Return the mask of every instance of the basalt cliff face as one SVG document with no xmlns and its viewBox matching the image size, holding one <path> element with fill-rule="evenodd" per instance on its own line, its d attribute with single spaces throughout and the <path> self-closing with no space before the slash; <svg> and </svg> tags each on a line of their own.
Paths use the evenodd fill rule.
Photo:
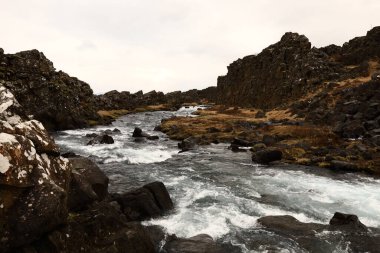
<svg viewBox="0 0 380 253">
<path fill-rule="evenodd" d="M 257 55 L 248 56 L 238 60 L 229 65 L 227 75 L 218 77 L 217 88 L 217 102 L 221 104 L 262 108 L 271 108 L 281 106 L 317 89 L 326 82 L 337 81 L 359 76 L 364 76 L 368 74 L 369 60 L 380 57 L 380 27 L 375 27 L 364 36 L 356 38 L 346 43 L 341 47 L 333 45 L 322 48 L 314 48 L 305 36 L 294 33 L 286 33 L 279 42 L 270 46 Z"/>
<path fill-rule="evenodd" d="M 46 58 L 44 54 L 36 50 L 25 51 L 14 54 L 5 54 L 0 48 L 0 83 L 5 87 L 11 91 L 19 102 L 24 108 L 26 115 L 32 115 L 36 119 L 42 122 L 48 130 L 57 130 L 87 127 L 90 120 L 100 120 L 95 110 L 93 92 L 88 84 L 61 71 L 56 71 L 51 61 Z"/>
</svg>

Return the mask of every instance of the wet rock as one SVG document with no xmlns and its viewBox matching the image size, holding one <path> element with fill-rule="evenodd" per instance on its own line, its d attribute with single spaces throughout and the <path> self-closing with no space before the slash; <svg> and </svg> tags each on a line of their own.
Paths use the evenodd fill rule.
<svg viewBox="0 0 380 253">
<path fill-rule="evenodd" d="M 276 149 L 264 149 L 266 150 L 257 151 L 252 154 L 252 161 L 256 163 L 263 164 L 268 164 L 272 162 L 281 160 L 282 158 L 282 153 L 280 150 Z"/>
<path fill-rule="evenodd" d="M 129 220 L 134 221 L 139 221 L 151 218 L 156 217 L 163 214 L 173 208 L 173 204 L 171 199 L 163 183 L 159 182 L 155 182 L 142 187 L 124 194 L 112 196 L 120 205 L 124 214 L 126 215 Z"/>
<path fill-rule="evenodd" d="M 192 137 L 189 137 L 183 140 L 179 143 L 178 144 L 178 148 L 182 150 L 180 151 L 183 152 L 195 149 L 197 142 L 196 138 Z"/>
<path fill-rule="evenodd" d="M 111 131 L 114 133 L 121 133 L 121 130 L 117 129 L 119 128 L 115 128 Z"/>
<path fill-rule="evenodd" d="M 144 132 L 143 132 L 141 128 L 136 127 L 134 130 L 132 137 L 137 138 L 147 138 L 149 140 L 157 140 L 160 138 L 157 136 L 152 136 Z M 138 140 L 137 140 L 136 142 L 142 142 Z"/>
<path fill-rule="evenodd" d="M 167 253 L 227 253 L 220 246 L 215 243 L 211 236 L 205 234 L 201 234 L 190 238 L 177 238 L 176 236 L 172 236 L 168 238 L 167 242 L 164 247 Z"/>
<path fill-rule="evenodd" d="M 49 233 L 45 236 L 28 247 L 28 251 L 23 251 L 23 253 L 28 252 L 52 253 L 65 252 L 71 252 L 98 253 L 102 252 L 117 253 L 125 252 L 142 253 L 156 253 L 155 248 L 152 240 L 149 234 L 141 224 L 128 222 L 126 218 L 113 203 L 102 202 L 91 205 L 88 209 L 73 216 L 69 219 L 67 224 Z"/>
<path fill-rule="evenodd" d="M 82 157 L 77 157 L 69 159 L 72 164 L 73 168 L 68 201 L 68 205 L 71 210 L 76 211 L 84 209 L 95 201 L 100 201 L 106 198 L 108 194 L 108 187 L 109 179 L 92 160 Z"/>
<path fill-rule="evenodd" d="M 355 215 L 336 213 L 331 220 L 329 225 L 314 223 L 304 223 L 299 221 L 293 217 L 288 215 L 282 216 L 268 216 L 258 219 L 258 222 L 266 229 L 277 235 L 288 239 L 297 243 L 301 250 L 308 252 L 334 252 L 343 242 L 347 247 L 347 252 L 377 252 L 380 245 L 379 241 L 380 237 L 379 233 L 372 233 L 359 221 Z M 329 239 L 327 243 L 325 237 L 321 237 L 320 234 L 329 234 Z"/>
<path fill-rule="evenodd" d="M 253 145 L 251 149 L 252 152 L 254 152 L 266 149 L 268 147 L 263 143 L 258 143 L 254 145 Z"/>
<path fill-rule="evenodd" d="M 114 139 L 110 135 L 104 134 L 105 135 L 98 136 L 88 142 L 87 145 L 106 144 L 112 144 L 114 143 Z"/>
<path fill-rule="evenodd" d="M 339 226 L 340 228 L 344 227 L 355 231 L 362 230 L 367 231 L 367 227 L 363 224 L 361 223 L 359 219 L 356 215 L 340 213 L 341 212 L 336 212 L 330 221 L 329 224 L 333 226 Z"/>
<path fill-rule="evenodd" d="M 98 134 L 94 133 L 88 133 L 90 134 L 86 134 L 85 137 L 91 138 L 95 138 L 99 136 Z"/>
<path fill-rule="evenodd" d="M 330 162 L 331 166 L 330 168 L 335 170 L 346 171 L 358 171 L 358 167 L 357 165 L 350 162 L 335 160 L 333 160 Z"/>
</svg>

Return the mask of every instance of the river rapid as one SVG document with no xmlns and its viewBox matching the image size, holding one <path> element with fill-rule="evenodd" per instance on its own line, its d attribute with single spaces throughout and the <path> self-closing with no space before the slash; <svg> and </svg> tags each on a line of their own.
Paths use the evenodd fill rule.
<svg viewBox="0 0 380 253">
<path fill-rule="evenodd" d="M 359 174 L 338 174 L 324 169 L 293 166 L 270 167 L 253 164 L 250 158 L 250 152 L 242 153 L 234 153 L 227 149 L 227 144 L 205 146 L 193 151 L 178 153 L 177 142 L 170 140 L 164 133 L 152 131 L 160 123 L 161 119 L 176 116 L 188 116 L 199 107 L 181 108 L 178 112 L 152 112 L 131 114 L 121 117 L 110 126 L 101 126 L 92 128 L 59 132 L 55 136 L 56 143 L 60 146 L 63 152 L 71 151 L 84 156 L 89 156 L 94 159 L 110 179 L 110 192 L 124 192 L 153 181 L 162 181 L 166 185 L 175 204 L 175 209 L 165 216 L 144 223 L 163 226 L 168 233 L 175 234 L 179 237 L 189 237 L 203 233 L 208 234 L 233 252 L 304 252 L 297 244 L 288 239 L 267 231 L 256 223 L 258 218 L 270 215 L 291 215 L 303 222 L 328 223 L 335 211 L 356 214 L 365 225 L 380 228 L 380 180 Z M 113 135 L 115 144 L 87 146 L 89 139 L 84 135 L 118 127 L 121 133 Z M 135 127 L 139 127 L 150 134 L 160 136 L 159 140 L 153 141 L 135 142 L 132 133 Z M 344 241 L 331 240 L 332 252 L 347 252 L 347 246 Z"/>
</svg>

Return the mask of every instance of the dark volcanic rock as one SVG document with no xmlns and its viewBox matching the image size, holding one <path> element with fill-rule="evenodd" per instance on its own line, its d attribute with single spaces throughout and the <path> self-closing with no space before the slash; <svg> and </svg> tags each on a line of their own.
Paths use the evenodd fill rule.
<svg viewBox="0 0 380 253">
<path fill-rule="evenodd" d="M 126 215 L 129 220 L 134 221 L 139 221 L 150 218 L 156 217 L 160 215 L 173 208 L 173 204 L 171 199 L 163 183 L 159 182 L 155 182 L 145 186 L 121 195 L 118 194 L 113 197 L 120 205 L 124 214 Z"/>
<path fill-rule="evenodd" d="M 152 240 L 149 234 L 141 224 L 129 222 L 116 206 L 111 203 L 101 202 L 93 205 L 87 210 L 74 216 L 68 221 L 67 225 L 51 232 L 25 249 L 22 253 L 31 252 L 47 253 L 70 252 L 99 253 L 105 252 L 120 253 L 124 252 L 143 253 L 156 253 L 155 248 Z"/>
<path fill-rule="evenodd" d="M 288 238 L 297 243 L 301 250 L 308 252 L 333 252 L 344 242 L 347 247 L 347 252 L 377 252 L 380 247 L 380 234 L 377 232 L 373 233 L 370 231 L 358 220 L 356 215 L 352 215 L 339 213 L 335 213 L 334 217 L 330 220 L 330 225 L 319 224 L 315 223 L 304 223 L 299 221 L 293 217 L 288 215 L 282 216 L 268 216 L 258 219 L 258 222 L 267 229 L 278 235 L 281 235 L 282 238 Z M 329 240 L 327 241 L 319 235 L 329 233 Z"/>
<path fill-rule="evenodd" d="M 167 253 L 228 253 L 224 250 L 219 246 L 218 246 L 210 236 L 206 234 L 201 234 L 190 238 L 178 238 L 174 236 L 169 237 L 164 247 Z"/>
<path fill-rule="evenodd" d="M 108 187 L 109 179 L 100 169 L 94 162 L 87 158 L 81 157 L 76 157 L 69 159 L 73 167 L 72 178 L 70 186 L 69 196 L 68 201 L 68 205 L 70 209 L 75 211 L 80 210 L 86 207 L 95 201 L 100 201 L 104 199 L 108 194 Z"/>
<path fill-rule="evenodd" d="M 333 217 L 330 221 L 329 224 L 333 226 L 345 226 L 351 229 L 356 230 L 367 230 L 367 227 L 363 224 L 360 221 L 356 215 L 346 214 L 338 212 L 336 212 Z"/>
<path fill-rule="evenodd" d="M 114 143 L 114 139 L 110 136 L 106 134 L 98 136 L 97 136 L 88 142 L 87 145 L 104 144 L 112 144 Z"/>
<path fill-rule="evenodd" d="M 268 164 L 272 162 L 281 160 L 282 158 L 282 153 L 280 150 L 274 149 L 267 149 L 263 150 L 257 151 L 252 154 L 252 161 L 261 164 Z"/>
<path fill-rule="evenodd" d="M 28 119 L 22 111 L 23 110 L 10 91 L 0 84 L 0 204 L 0 252 L 12 252 L 13 248 L 25 245 L 37 239 L 42 235 L 54 229 L 65 222 L 68 212 L 66 203 L 70 180 L 71 166 L 68 160 L 58 155 L 59 149 L 40 122 Z"/>
<path fill-rule="evenodd" d="M 0 54 L 0 82 L 9 89 L 24 108 L 27 115 L 34 115 L 34 118 L 42 122 L 48 130 L 56 130 L 80 128 L 89 126 L 89 120 L 101 120 L 96 112 L 95 103 L 92 90 L 88 84 L 68 75 L 61 71 L 56 72 L 53 63 L 46 58 L 43 53 L 36 50 L 30 51 L 25 51 L 14 54 Z"/>
<path fill-rule="evenodd" d="M 218 98 L 217 102 L 222 104 L 244 106 L 249 106 L 261 108 L 269 108 L 280 105 L 287 101 L 297 98 L 309 91 L 314 89 L 324 80 L 334 79 L 334 73 L 339 71 L 339 66 L 330 63 L 328 55 L 322 51 L 315 48 L 311 48 L 311 44 L 305 36 L 294 33 L 286 33 L 279 42 L 263 50 L 260 54 L 248 56 L 238 60 L 229 65 L 227 75 L 219 77 L 217 86 Z"/>
</svg>

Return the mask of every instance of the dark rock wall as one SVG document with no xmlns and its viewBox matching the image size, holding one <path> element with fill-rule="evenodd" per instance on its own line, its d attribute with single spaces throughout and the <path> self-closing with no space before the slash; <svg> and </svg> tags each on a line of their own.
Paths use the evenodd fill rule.
<svg viewBox="0 0 380 253">
<path fill-rule="evenodd" d="M 263 50 L 260 54 L 248 56 L 238 60 L 229 65 L 227 75 L 218 77 L 217 88 L 217 102 L 221 104 L 244 106 L 250 106 L 264 108 L 271 108 L 279 106 L 289 101 L 293 101 L 310 91 L 317 89 L 323 82 L 342 79 L 367 73 L 368 65 L 364 62 L 380 56 L 380 27 L 376 27 L 367 33 L 367 36 L 356 38 L 346 43 L 341 47 L 333 45 L 319 49 L 311 47 L 309 40 L 305 36 L 294 33 L 286 33 L 278 43 L 274 44 Z M 343 66 L 353 64 L 362 65 L 355 68 L 348 70 Z"/>
<path fill-rule="evenodd" d="M 88 120 L 97 120 L 99 119 L 94 106 L 93 92 L 88 84 L 68 75 L 61 71 L 56 71 L 51 61 L 46 58 L 44 54 L 36 50 L 25 51 L 14 54 L 3 54 L 1 49 L 0 54 L 0 82 L 13 93 L 28 115 L 34 115 L 34 118 L 42 122 L 48 130 L 60 130 L 65 129 L 80 128 L 88 126 Z"/>
</svg>

